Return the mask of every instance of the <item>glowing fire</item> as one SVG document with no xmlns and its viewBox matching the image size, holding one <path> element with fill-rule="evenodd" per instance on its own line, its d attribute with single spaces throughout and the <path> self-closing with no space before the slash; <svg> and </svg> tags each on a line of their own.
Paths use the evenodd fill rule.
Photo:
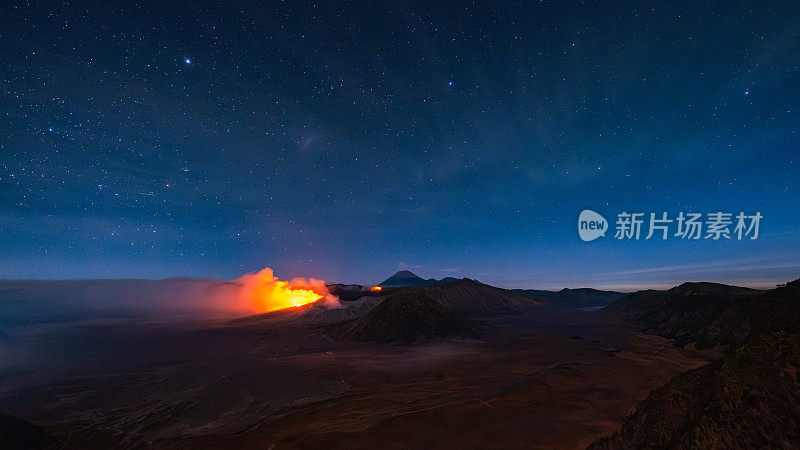
<svg viewBox="0 0 800 450">
<path fill-rule="evenodd" d="M 372 291 L 381 291 L 382 289 L 382 287 L 380 286 L 374 286 L 369 289 Z"/>
<path fill-rule="evenodd" d="M 242 285 L 241 306 L 255 312 L 262 313 L 309 304 L 325 298 L 329 294 L 323 280 L 296 278 L 289 281 L 281 281 L 275 278 L 272 269 L 266 268 L 256 273 L 249 273 L 237 279 Z"/>
</svg>

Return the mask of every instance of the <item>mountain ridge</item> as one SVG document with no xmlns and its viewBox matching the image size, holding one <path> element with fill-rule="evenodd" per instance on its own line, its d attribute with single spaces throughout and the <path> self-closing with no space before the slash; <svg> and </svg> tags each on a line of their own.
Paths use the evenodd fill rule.
<svg viewBox="0 0 800 450">
<path fill-rule="evenodd" d="M 376 286 L 383 287 L 393 287 L 416 286 L 428 286 L 436 283 L 457 281 L 461 279 L 448 276 L 439 280 L 434 278 L 424 279 L 421 277 L 408 270 L 400 270 Z"/>
<path fill-rule="evenodd" d="M 700 348 L 712 347 L 716 345 L 741 344 L 746 336 L 756 327 L 776 329 L 776 326 L 767 327 L 764 323 L 772 320 L 760 310 L 772 304 L 785 306 L 791 310 L 800 313 L 800 309 L 790 301 L 779 301 L 780 297 L 796 295 L 791 283 L 784 287 L 766 291 L 708 282 L 688 282 L 664 291 L 651 290 L 641 291 L 626 295 L 607 306 L 604 310 L 622 314 L 629 323 L 642 330 L 673 339 L 678 347 L 693 342 Z M 783 317 L 788 313 L 784 310 Z"/>
<path fill-rule="evenodd" d="M 575 309 L 604 307 L 621 298 L 627 294 L 621 292 L 600 290 L 592 288 L 564 288 L 557 291 L 530 289 L 514 289 L 513 291 L 518 292 L 538 298 L 548 305 L 558 309 Z"/>
</svg>

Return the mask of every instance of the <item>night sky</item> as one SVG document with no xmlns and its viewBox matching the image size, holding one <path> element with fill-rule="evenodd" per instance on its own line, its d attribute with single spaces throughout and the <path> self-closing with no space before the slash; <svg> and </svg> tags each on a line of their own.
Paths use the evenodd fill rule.
<svg viewBox="0 0 800 450">
<path fill-rule="evenodd" d="M 800 277 L 800 5 L 790 2 L 674 2 L 667 6 L 582 2 L 373 3 L 231 2 L 226 5 L 178 2 L 4 2 L 0 29 L 0 278 L 233 277 L 268 266 L 280 277 L 310 276 L 338 282 L 377 283 L 402 267 L 425 277 L 466 276 L 503 287 L 662 286 L 696 279 L 766 286 Z M 619 212 L 731 212 L 763 215 L 758 240 L 615 240 L 612 232 L 594 242 L 582 242 L 577 235 L 577 216 L 583 208 L 598 211 L 613 224 Z"/>
</svg>

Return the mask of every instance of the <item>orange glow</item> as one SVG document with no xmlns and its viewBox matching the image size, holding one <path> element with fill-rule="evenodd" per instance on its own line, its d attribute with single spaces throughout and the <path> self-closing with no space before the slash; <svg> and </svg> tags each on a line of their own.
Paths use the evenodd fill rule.
<svg viewBox="0 0 800 450">
<path fill-rule="evenodd" d="M 374 286 L 369 289 L 372 291 L 381 291 L 382 289 L 382 287 L 380 286 Z"/>
<path fill-rule="evenodd" d="M 272 269 L 266 268 L 256 273 L 248 273 L 237 280 L 242 283 L 241 306 L 257 313 L 265 313 L 312 303 L 327 297 L 328 291 L 322 280 L 313 279 L 297 278 L 288 281 L 281 281 L 274 277 Z"/>
</svg>

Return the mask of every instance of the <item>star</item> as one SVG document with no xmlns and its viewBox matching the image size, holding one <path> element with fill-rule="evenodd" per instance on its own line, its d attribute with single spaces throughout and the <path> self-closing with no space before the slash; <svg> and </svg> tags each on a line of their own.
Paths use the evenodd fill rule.
<svg viewBox="0 0 800 450">
<path fill-rule="evenodd" d="M 192 62 L 190 58 L 185 58 L 184 61 L 187 65 L 191 64 Z"/>
<path fill-rule="evenodd" d="M 449 81 L 448 84 L 448 86 L 453 86 L 453 81 Z"/>
</svg>

